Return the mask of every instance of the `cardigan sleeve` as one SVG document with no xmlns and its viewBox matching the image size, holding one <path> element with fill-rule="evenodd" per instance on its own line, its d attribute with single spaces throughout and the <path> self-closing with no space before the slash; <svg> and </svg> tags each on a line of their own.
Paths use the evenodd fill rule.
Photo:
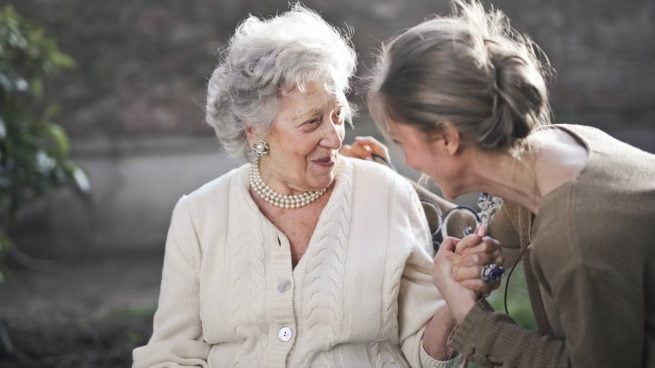
<svg viewBox="0 0 655 368">
<path fill-rule="evenodd" d="M 573 257 L 563 257 L 559 255 L 556 262 L 541 262 L 540 271 L 549 282 L 548 286 L 558 309 L 566 340 L 524 329 L 514 323 L 511 318 L 503 314 L 493 312 L 492 308 L 483 300 L 479 301 L 466 317 L 463 323 L 455 329 L 450 339 L 451 345 L 464 356 L 470 356 L 476 363 L 518 367 L 596 367 L 639 366 L 642 352 L 644 319 L 643 306 L 640 300 L 643 296 L 623 280 L 610 271 L 610 266 L 599 262 L 591 265 L 577 264 Z M 573 242 L 574 237 L 569 237 L 568 242 Z M 556 241 L 567 241 L 563 238 Z"/>
<path fill-rule="evenodd" d="M 403 270 L 398 297 L 398 318 L 401 349 L 411 367 L 420 368 L 448 368 L 461 366 L 463 360 L 459 355 L 448 361 L 440 361 L 433 358 L 426 353 L 423 347 L 422 339 L 425 328 L 441 304 L 445 303 L 441 297 L 432 280 L 432 257 L 427 253 L 432 249 L 428 226 L 419 199 L 410 185 L 400 187 L 406 190 L 400 193 L 397 204 L 409 217 L 408 222 L 413 230 L 411 249 Z"/>
<path fill-rule="evenodd" d="M 463 355 L 484 366 L 495 365 L 514 367 L 569 367 L 570 363 L 564 340 L 551 336 L 543 335 L 536 331 L 527 330 L 518 325 L 512 318 L 504 314 L 496 313 L 486 300 L 480 299 L 462 322 L 452 333 L 449 340 L 450 345 Z M 492 220 L 489 227 L 489 235 L 500 241 L 505 259 L 506 266 L 511 267 L 520 255 L 520 251 L 529 241 L 529 221 L 531 216 L 529 211 L 513 203 L 506 201 Z"/>
<path fill-rule="evenodd" d="M 399 330 L 401 346 L 401 350 L 412 367 L 433 368 L 448 368 L 461 366 L 463 360 L 461 355 L 457 355 L 452 360 L 442 361 L 432 358 L 423 348 L 423 336 L 426 326 L 440 305 L 444 303 L 432 281 L 431 272 L 431 259 L 423 249 L 416 248 L 408 260 L 401 281 L 399 297 Z"/>
<path fill-rule="evenodd" d="M 181 197 L 174 210 L 167 238 L 158 307 L 154 317 L 153 333 L 147 345 L 133 350 L 133 368 L 150 367 L 207 367 L 207 358 L 210 348 L 203 340 L 202 327 L 199 310 L 199 281 L 198 276 L 200 260 L 200 249 L 191 220 L 189 197 Z"/>
</svg>

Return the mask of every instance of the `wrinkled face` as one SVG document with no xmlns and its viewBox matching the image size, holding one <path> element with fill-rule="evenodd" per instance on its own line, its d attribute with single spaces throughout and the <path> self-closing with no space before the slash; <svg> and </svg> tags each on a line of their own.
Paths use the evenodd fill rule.
<svg viewBox="0 0 655 368">
<path fill-rule="evenodd" d="M 269 144 L 271 152 L 260 159 L 260 169 L 263 178 L 273 189 L 288 193 L 302 192 L 312 190 L 319 190 L 328 186 L 334 181 L 337 156 L 345 134 L 344 121 L 341 112 L 345 97 L 341 101 L 334 95 L 328 92 L 320 82 L 308 82 L 302 92 L 296 88 L 280 98 L 278 112 L 268 133 L 264 138 Z"/>
<path fill-rule="evenodd" d="M 459 187 L 461 180 L 459 162 L 449 150 L 446 141 L 443 137 L 428 139 L 424 133 L 410 125 L 395 122 L 391 122 L 389 128 L 389 134 L 395 143 L 402 148 L 406 165 L 430 176 L 433 182 L 441 188 L 442 194 L 445 198 L 452 199 L 461 194 L 461 190 Z"/>
</svg>

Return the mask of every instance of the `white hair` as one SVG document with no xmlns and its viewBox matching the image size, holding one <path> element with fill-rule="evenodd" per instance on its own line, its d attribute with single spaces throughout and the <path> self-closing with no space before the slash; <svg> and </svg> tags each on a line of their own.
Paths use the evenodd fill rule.
<svg viewBox="0 0 655 368">
<path fill-rule="evenodd" d="M 251 15 L 239 24 L 227 47 L 222 50 L 219 64 L 213 72 L 208 84 L 206 111 L 206 122 L 213 127 L 224 150 L 234 156 L 246 157 L 249 150 L 245 131 L 247 127 L 253 127 L 261 134 L 267 133 L 278 110 L 278 97 L 295 88 L 302 90 L 307 82 L 320 81 L 329 92 L 335 94 L 342 104 L 345 120 L 350 121 L 353 110 L 344 97 L 349 88 L 349 80 L 355 71 L 356 55 L 350 43 L 350 34 L 339 30 L 326 23 L 318 14 L 297 3 L 289 11 L 269 19 L 262 19 Z"/>
</svg>

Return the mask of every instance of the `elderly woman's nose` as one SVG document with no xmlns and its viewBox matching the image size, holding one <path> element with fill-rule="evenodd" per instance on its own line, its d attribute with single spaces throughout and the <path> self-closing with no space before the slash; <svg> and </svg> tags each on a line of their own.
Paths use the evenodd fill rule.
<svg viewBox="0 0 655 368">
<path fill-rule="evenodd" d="M 330 120 L 326 122 L 328 124 L 323 124 L 323 136 L 321 140 L 321 145 L 328 148 L 337 149 L 341 147 L 343 140 L 344 135 L 343 128 L 343 124 L 337 124 Z"/>
</svg>

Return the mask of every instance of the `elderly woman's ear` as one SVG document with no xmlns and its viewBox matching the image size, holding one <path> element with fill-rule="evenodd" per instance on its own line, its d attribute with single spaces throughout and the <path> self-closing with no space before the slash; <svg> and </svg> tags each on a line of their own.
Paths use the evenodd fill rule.
<svg viewBox="0 0 655 368">
<path fill-rule="evenodd" d="M 245 131 L 247 139 L 247 142 L 248 146 L 252 147 L 252 145 L 258 140 L 263 139 L 266 137 L 265 136 L 260 130 L 255 127 L 251 125 L 246 125 Z"/>
</svg>

